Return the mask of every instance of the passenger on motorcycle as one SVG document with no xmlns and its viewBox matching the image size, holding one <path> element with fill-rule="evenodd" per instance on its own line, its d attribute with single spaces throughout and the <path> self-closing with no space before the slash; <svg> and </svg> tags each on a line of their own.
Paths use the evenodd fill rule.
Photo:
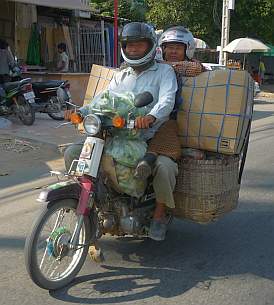
<svg viewBox="0 0 274 305">
<path fill-rule="evenodd" d="M 163 32 L 159 40 L 159 44 L 162 50 L 162 54 L 164 62 L 168 63 L 174 68 L 177 77 L 178 89 L 176 93 L 175 103 L 174 108 L 169 118 L 177 120 L 177 113 L 178 109 L 182 102 L 181 92 L 182 88 L 182 76 L 188 76 L 193 77 L 198 75 L 205 70 L 201 63 L 193 59 L 195 48 L 195 42 L 192 33 L 188 30 L 181 26 L 175 26 L 169 28 Z M 144 158 L 137 166 L 135 176 L 138 178 L 145 179 L 151 175 L 155 158 L 148 153 Z M 170 125 L 172 123 L 167 123 Z M 164 125 L 162 129 L 166 126 Z"/>
<path fill-rule="evenodd" d="M 153 96 L 153 102 L 146 107 L 151 111 L 145 116 L 136 118 L 135 125 L 136 128 L 146 129 L 144 133 L 145 140 L 150 140 L 162 124 L 167 121 L 174 107 L 177 85 L 176 76 L 171 66 L 164 63 L 159 63 L 154 60 L 155 56 L 157 42 L 156 35 L 152 27 L 147 24 L 138 22 L 134 22 L 128 24 L 123 28 L 120 39 L 122 55 L 128 67 L 115 74 L 108 88 L 117 92 L 130 91 L 137 94 L 148 90 Z M 156 197 L 156 207 L 149 234 L 152 239 L 159 240 L 164 240 L 166 229 L 166 220 L 159 212 L 165 204 L 169 205 L 170 195 L 173 201 L 172 193 L 176 182 L 176 177 L 178 170 L 176 162 L 165 156 L 158 156 L 153 175 L 153 185 Z M 74 144 L 67 148 L 64 155 L 66 168 L 68 170 L 73 160 L 79 158 L 83 143 Z M 89 114 L 89 104 L 79 109 L 83 116 Z M 65 118 L 69 119 L 69 113 L 66 113 Z M 162 197 L 164 193 L 167 194 L 167 201 L 165 200 L 166 196 Z"/>
<path fill-rule="evenodd" d="M 194 38 L 191 32 L 181 26 L 174 26 L 163 32 L 158 43 L 162 49 L 163 60 L 172 66 L 176 73 L 178 85 L 174 108 L 170 116 L 171 120 L 162 125 L 150 142 L 147 153 L 137 166 L 135 174 L 137 178 L 145 179 L 156 171 L 158 171 L 158 160 L 164 157 L 169 157 L 171 163 L 175 169 L 166 172 L 165 178 L 155 183 L 154 177 L 154 186 L 156 194 L 158 194 L 157 200 L 157 204 L 155 212 L 156 220 L 160 220 L 160 225 L 158 221 L 154 222 L 155 231 L 157 231 L 159 239 L 164 239 L 166 228 L 164 221 L 165 217 L 165 207 L 174 208 L 175 206 L 173 195 L 174 186 L 175 188 L 177 166 L 173 162 L 180 158 L 181 152 L 179 139 L 177 135 L 177 125 L 176 121 L 178 109 L 182 102 L 181 92 L 182 88 L 182 76 L 196 76 L 205 70 L 199 62 L 192 60 L 195 49 L 195 43 Z M 163 234 L 160 236 L 160 231 Z"/>
</svg>

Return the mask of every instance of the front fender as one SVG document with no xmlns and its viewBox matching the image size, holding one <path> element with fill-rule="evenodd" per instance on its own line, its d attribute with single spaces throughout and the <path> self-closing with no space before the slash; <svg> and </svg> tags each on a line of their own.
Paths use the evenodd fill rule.
<svg viewBox="0 0 274 305">
<path fill-rule="evenodd" d="M 74 199 L 78 200 L 80 196 L 81 190 L 81 188 L 79 184 L 74 181 L 61 181 L 63 182 L 58 182 L 49 186 L 39 194 L 39 196 L 37 199 L 38 202 L 49 204 L 54 201 L 58 200 L 67 199 Z"/>
</svg>

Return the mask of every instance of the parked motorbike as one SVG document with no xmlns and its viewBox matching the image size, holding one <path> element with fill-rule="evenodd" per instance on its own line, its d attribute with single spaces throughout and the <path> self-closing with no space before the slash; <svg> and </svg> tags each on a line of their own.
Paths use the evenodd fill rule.
<svg viewBox="0 0 274 305">
<path fill-rule="evenodd" d="M 30 78 L 26 78 L 19 81 L 13 82 L 7 82 L 0 85 L 0 114 L 5 116 L 14 114 L 21 120 L 23 124 L 28 125 L 32 125 L 35 120 L 35 114 L 32 106 L 35 101 L 35 94 L 34 94 Z"/>
<path fill-rule="evenodd" d="M 70 89 L 70 85 L 68 81 L 52 80 L 48 81 L 36 82 L 32 82 L 32 86 L 35 96 L 35 102 L 31 104 L 35 112 L 47 113 L 52 119 L 57 120 L 64 120 L 64 110 L 71 108 L 66 102 L 71 102 L 71 94 L 69 90 Z M 17 81 L 22 80 L 22 71 L 17 65 L 12 72 L 12 80 Z"/>
<path fill-rule="evenodd" d="M 57 120 L 64 120 L 64 110 L 68 109 L 67 102 L 71 102 L 71 95 L 69 89 L 70 89 L 70 85 L 68 81 L 50 80 L 49 81 L 39 82 L 32 82 L 33 89 L 35 94 L 35 103 L 32 105 L 35 111 L 36 112 L 47 113 L 52 119 Z"/>
<path fill-rule="evenodd" d="M 111 182 L 106 178 L 101 170 L 102 157 L 106 142 L 115 130 L 123 128 L 127 130 L 133 130 L 135 119 L 129 111 L 125 117 L 117 116 L 110 112 L 98 110 L 95 114 L 91 114 L 85 117 L 83 124 L 87 136 L 79 160 L 74 160 L 67 175 L 61 178 L 60 173 L 52 172 L 61 180 L 41 192 L 38 199 L 44 206 L 40 214 L 36 220 L 31 231 L 26 240 L 25 249 L 25 259 L 26 267 L 31 278 L 41 288 L 52 290 L 58 289 L 70 283 L 81 269 L 91 244 L 94 252 L 92 254 L 95 260 L 100 258 L 101 252 L 98 241 L 102 235 L 108 233 L 118 236 L 128 235 L 142 237 L 147 237 L 150 224 L 155 206 L 155 197 L 151 183 L 148 185 L 143 196 L 137 198 L 115 191 Z M 146 92 L 135 97 L 135 107 L 143 107 L 152 102 L 153 98 L 150 93 Z M 80 116 L 74 113 L 71 119 L 74 124 L 81 122 Z"/>
</svg>

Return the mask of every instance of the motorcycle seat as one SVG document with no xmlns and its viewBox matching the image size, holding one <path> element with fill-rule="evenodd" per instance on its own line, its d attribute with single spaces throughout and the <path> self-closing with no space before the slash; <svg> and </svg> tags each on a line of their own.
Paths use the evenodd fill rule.
<svg viewBox="0 0 274 305">
<path fill-rule="evenodd" d="M 65 81 L 55 80 L 48 80 L 50 81 L 38 82 L 32 82 L 32 85 L 34 89 L 43 89 L 52 88 L 56 88 L 63 84 L 64 82 Z"/>
<path fill-rule="evenodd" d="M 25 79 L 19 81 L 11 82 L 7 82 L 3 84 L 4 89 L 8 91 L 11 90 L 15 89 L 21 86 L 22 85 L 29 83 L 30 83 L 31 79 L 29 78 Z"/>
</svg>

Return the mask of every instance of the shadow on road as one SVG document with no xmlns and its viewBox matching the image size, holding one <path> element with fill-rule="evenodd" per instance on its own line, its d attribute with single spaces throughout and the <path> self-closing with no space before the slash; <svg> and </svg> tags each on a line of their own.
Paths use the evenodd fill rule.
<svg viewBox="0 0 274 305">
<path fill-rule="evenodd" d="M 6 236 L 4 237 L 0 235 L 0 249 L 4 250 L 9 249 L 15 249 L 20 250 L 24 249 L 25 240 L 24 238 L 14 237 L 12 236 L 8 237 Z"/>
<path fill-rule="evenodd" d="M 213 285 L 215 280 L 237 277 L 245 278 L 246 274 L 274 280 L 274 265 L 273 260 L 274 248 L 270 246 L 273 240 L 273 216 L 268 212 L 259 209 L 256 213 L 240 208 L 217 222 L 206 225 L 200 225 L 186 222 L 176 221 L 171 227 L 166 241 L 159 243 L 148 240 L 139 240 L 127 238 L 108 240 L 102 240 L 102 246 L 109 255 L 118 252 L 122 258 L 118 266 L 108 265 L 103 265 L 103 272 L 77 277 L 75 281 L 67 287 L 58 291 L 50 292 L 51 296 L 57 299 L 72 303 L 87 304 L 103 304 L 107 303 L 116 304 L 126 302 L 143 300 L 158 296 L 164 298 L 172 298 L 183 294 L 193 288 L 207 290 Z M 248 202 L 248 206 L 257 204 Z M 246 205 L 246 202 L 242 202 L 241 207 Z M 128 267 L 128 263 L 134 267 Z"/>
<path fill-rule="evenodd" d="M 254 121 L 268 117 L 272 116 L 274 115 L 274 111 L 262 111 L 254 110 L 252 121 Z"/>
</svg>

